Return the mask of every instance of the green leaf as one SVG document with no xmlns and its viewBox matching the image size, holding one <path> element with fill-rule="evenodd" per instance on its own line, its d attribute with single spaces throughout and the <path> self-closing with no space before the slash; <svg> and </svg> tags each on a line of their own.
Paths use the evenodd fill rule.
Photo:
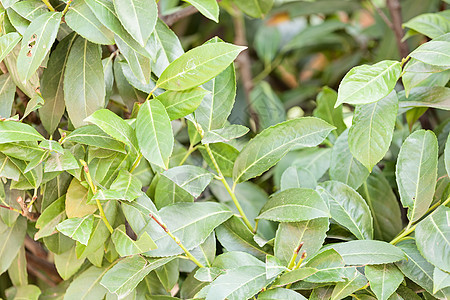
<svg viewBox="0 0 450 300">
<path fill-rule="evenodd" d="M 87 245 L 89 239 L 93 228 L 94 216 L 92 215 L 88 215 L 81 218 L 71 218 L 64 221 L 57 225 L 57 230 L 69 237 L 80 242 L 82 244 Z"/>
<path fill-rule="evenodd" d="M 336 282 L 341 282 L 344 275 L 344 261 L 340 254 L 333 249 L 329 249 L 319 253 L 311 258 L 304 266 L 304 267 L 317 269 L 318 271 L 304 280 L 311 282 L 317 283 Z"/>
<path fill-rule="evenodd" d="M 385 155 L 389 148 L 392 138 L 398 110 L 398 100 L 395 91 L 377 102 L 364 105 L 360 105 L 356 107 L 352 121 L 352 125 L 348 133 L 348 142 L 350 151 L 353 155 L 359 161 L 371 172 L 373 168 Z"/>
<path fill-rule="evenodd" d="M 67 66 L 64 73 L 64 95 L 66 106 L 70 119 L 76 128 L 86 125 L 85 119 L 93 113 L 104 106 L 105 90 L 105 84 L 101 59 L 101 50 L 100 46 L 92 43 L 80 37 L 78 37 L 75 41 L 70 51 L 67 61 Z"/>
<path fill-rule="evenodd" d="M 47 12 L 35 19 L 26 30 L 23 35 L 20 52 L 17 61 L 17 68 L 20 80 L 24 82 L 28 80 L 34 74 L 41 64 L 47 54 L 50 50 L 52 45 L 55 40 L 59 27 L 62 15 L 60 12 Z"/>
<path fill-rule="evenodd" d="M 154 198 L 155 204 L 158 209 L 171 204 L 182 202 L 194 202 L 193 196 L 186 191 L 180 187 L 174 182 L 168 178 L 164 176 L 160 176 L 156 185 L 155 193 Z"/>
<path fill-rule="evenodd" d="M 146 43 L 155 27 L 158 16 L 158 9 L 155 0 L 113 0 L 114 4 L 115 10 L 120 21 L 124 27 L 137 42 L 143 47 L 145 47 Z"/>
<path fill-rule="evenodd" d="M 136 134 L 139 144 L 141 152 L 146 159 L 151 163 L 155 164 L 167 170 L 169 166 L 169 158 L 172 153 L 174 142 L 173 132 L 169 117 L 164 107 L 159 100 L 154 99 L 152 100 L 148 100 L 143 104 L 141 106 L 136 121 Z"/>
<path fill-rule="evenodd" d="M 287 266 L 291 259 L 293 254 L 293 251 L 298 248 L 299 244 L 303 241 L 303 245 L 301 251 L 306 251 L 307 255 L 311 257 L 320 249 L 325 240 L 329 226 L 329 222 L 328 218 L 319 218 L 300 222 L 280 223 L 275 237 L 274 250 L 275 256 L 281 260 Z M 299 260 L 301 255 L 299 255 L 295 261 Z"/>
<path fill-rule="evenodd" d="M 27 261 L 26 257 L 25 246 L 22 246 L 19 251 L 12 263 L 8 269 L 8 274 L 10 278 L 10 279 L 14 286 L 23 286 L 27 285 L 28 281 Z"/>
<path fill-rule="evenodd" d="M 55 258 L 55 265 L 59 275 L 65 280 L 69 279 L 80 269 L 84 262 L 86 258 L 77 258 L 76 251 L 75 252 L 75 246 L 69 250 L 61 254 L 56 254 L 54 260 Z"/>
<path fill-rule="evenodd" d="M 450 208 L 444 206 L 440 206 L 435 211 L 420 222 L 418 224 L 415 231 L 415 235 L 417 247 L 421 254 L 430 262 L 434 265 L 447 272 L 450 272 L 450 258 L 448 254 L 450 251 L 450 228 L 449 224 Z"/>
<path fill-rule="evenodd" d="M 236 92 L 236 76 L 234 67 L 234 63 L 227 67 L 227 68 L 214 78 L 203 85 L 205 89 L 211 92 L 205 96 L 199 107 L 196 110 L 194 114 L 197 121 L 205 132 L 222 128 L 225 124 L 229 115 L 230 115 L 235 100 Z"/>
<path fill-rule="evenodd" d="M 88 125 L 79 128 L 75 130 L 66 137 L 64 141 L 74 142 L 91 146 L 120 152 L 125 154 L 125 148 L 123 142 L 118 141 L 107 134 L 98 127 L 94 125 Z"/>
<path fill-rule="evenodd" d="M 184 165 L 182 166 L 175 167 L 163 172 L 162 175 L 168 178 L 175 183 L 184 190 L 191 194 L 195 198 L 199 197 L 202 192 L 206 188 L 213 178 L 213 174 L 206 170 L 202 168 L 190 165 Z"/>
<path fill-rule="evenodd" d="M 402 80 L 405 90 L 406 96 L 408 96 L 410 91 L 413 87 L 420 86 L 429 85 L 430 80 L 440 78 L 444 80 L 450 76 L 448 71 L 446 71 L 447 67 L 440 67 L 427 64 L 413 58 L 411 58 L 405 66 L 404 69 L 404 73 L 402 76 Z M 436 85 L 436 81 L 433 81 L 433 84 Z M 401 95 L 404 92 L 400 92 Z"/>
<path fill-rule="evenodd" d="M 337 93 L 332 89 L 328 87 L 324 87 L 318 95 L 316 99 L 317 107 L 313 112 L 314 116 L 322 119 L 337 128 L 337 134 L 340 134 L 347 128 L 343 120 L 343 116 L 342 105 L 340 105 L 335 108 L 337 97 Z"/>
<path fill-rule="evenodd" d="M 100 281 L 101 285 L 107 288 L 110 293 L 113 293 L 122 298 L 130 294 L 143 279 L 153 270 L 173 260 L 174 257 L 155 259 L 146 259 L 141 256 L 136 255 L 134 256 L 128 257 L 122 260 L 109 270 L 106 273 Z"/>
<path fill-rule="evenodd" d="M 235 160 L 239 154 L 239 151 L 231 145 L 223 143 L 215 143 L 209 145 L 211 151 L 222 173 L 226 177 L 232 177 L 232 173 Z M 212 169 L 216 168 L 215 167 L 205 148 L 201 146 L 197 149 L 199 149 L 204 159 L 210 167 Z"/>
<path fill-rule="evenodd" d="M 4 74 L 0 75 L 0 117 L 3 118 L 8 118 L 11 116 L 13 103 L 14 103 L 15 95 L 15 85 L 12 78 L 9 74 Z"/>
<path fill-rule="evenodd" d="M 64 113 L 65 109 L 64 93 L 63 89 L 64 75 L 67 61 L 71 49 L 77 36 L 76 34 L 71 34 L 62 40 L 51 54 L 46 68 L 44 69 L 41 81 L 41 86 L 42 96 L 44 100 L 44 105 L 38 110 L 44 127 L 51 136 L 55 131 Z"/>
<path fill-rule="evenodd" d="M 204 83 L 218 75 L 230 65 L 240 52 L 246 48 L 244 47 L 220 42 L 222 43 L 211 43 L 202 45 L 187 52 L 170 64 L 161 75 L 156 86 L 170 90 L 184 90 L 192 88 Z"/>
<path fill-rule="evenodd" d="M 14 121 L 0 121 L 0 143 L 5 143 L 27 141 L 40 141 L 45 139 L 32 127 L 30 125 Z"/>
<path fill-rule="evenodd" d="M 201 88 L 193 88 L 193 89 L 182 91 L 167 91 L 161 94 L 156 97 L 164 106 L 170 119 L 173 120 L 181 118 L 195 111 L 202 101 L 206 94 L 209 92 Z"/>
<path fill-rule="evenodd" d="M 21 174 L 21 172 L 17 166 L 11 161 L 10 157 L 7 156 L 0 153 L 0 166 L 1 164 L 0 172 L 0 176 L 14 180 L 14 181 L 18 181 Z"/>
<path fill-rule="evenodd" d="M 398 201 L 389 183 L 381 171 L 377 168 L 375 168 L 366 181 L 359 189 L 358 191 L 367 203 L 373 216 L 374 238 L 378 240 L 390 241 L 395 238 L 402 228 L 401 211 Z"/>
<path fill-rule="evenodd" d="M 41 295 L 41 291 L 37 286 L 33 285 L 22 285 L 24 286 L 12 287 L 10 288 L 5 291 L 5 293 L 8 299 L 17 299 L 38 300 L 40 295 Z"/>
<path fill-rule="evenodd" d="M 371 290 L 374 292 L 378 299 L 383 300 L 387 300 L 397 289 L 403 280 L 403 275 L 394 264 L 383 264 L 383 265 L 365 266 L 365 275 L 369 281 Z"/>
<path fill-rule="evenodd" d="M 139 197 L 142 193 L 141 188 L 142 190 L 142 184 L 139 179 L 127 171 L 125 170 L 119 170 L 119 174 L 112 184 L 111 183 L 110 189 L 116 192 L 120 195 L 122 200 L 132 201 Z"/>
<path fill-rule="evenodd" d="M 295 291 L 283 288 L 272 288 L 274 289 L 269 289 L 258 294 L 258 299 L 261 300 L 276 300 L 281 299 L 300 300 L 304 300 L 308 299 L 306 298 L 299 293 L 295 292 Z"/>
<path fill-rule="evenodd" d="M 211 267 L 206 268 L 205 266 L 205 268 L 201 268 L 196 271 L 194 276 L 195 276 L 196 279 L 202 281 L 211 282 L 216 278 L 223 273 L 223 270 L 219 268 Z"/>
<path fill-rule="evenodd" d="M 326 122 L 316 118 L 306 117 L 284 122 L 268 128 L 263 131 L 250 141 L 243 149 L 236 160 L 233 171 L 233 180 L 237 183 L 245 181 L 261 174 L 277 163 L 286 153 L 294 147 L 312 147 L 321 143 L 334 128 Z"/>
<path fill-rule="evenodd" d="M 34 0 L 26 0 L 24 1 L 20 1 L 15 3 L 12 7 L 12 9 L 24 18 L 28 20 L 32 21 L 39 16 L 48 11 L 46 6 L 42 1 Z"/>
<path fill-rule="evenodd" d="M 448 175 L 450 176 L 450 134 L 447 138 L 447 140 L 445 146 L 444 155 L 445 163 L 445 167 Z"/>
<path fill-rule="evenodd" d="M 261 266 L 265 267 L 265 265 L 262 261 L 251 255 L 249 253 L 236 251 L 232 251 L 226 252 L 216 257 L 213 264 L 213 267 L 219 268 L 224 270 L 228 270 L 246 266 Z"/>
<path fill-rule="evenodd" d="M 250 130 L 246 127 L 241 125 L 230 125 L 219 129 L 213 130 L 206 132 L 203 138 L 202 139 L 202 144 L 207 144 L 223 142 L 227 142 L 240 137 L 246 134 Z"/>
<path fill-rule="evenodd" d="M 264 17 L 264 15 L 268 13 L 272 7 L 274 2 L 273 0 L 256 0 L 244 1 L 234 0 L 233 2 L 244 12 L 248 15 L 255 18 L 260 18 Z"/>
<path fill-rule="evenodd" d="M 365 166 L 359 161 L 355 158 L 351 152 L 348 140 L 349 136 L 349 130 L 346 130 L 340 135 L 333 146 L 332 151 L 329 174 L 331 179 L 339 181 L 344 183 L 355 189 L 361 186 L 361 185 L 366 179 L 369 175 L 369 172 Z"/>
<path fill-rule="evenodd" d="M 286 272 L 277 278 L 273 284 L 275 286 L 282 286 L 296 282 L 304 279 L 318 272 L 318 269 L 307 267 L 303 267 L 299 269 L 289 270 L 291 271 Z"/>
<path fill-rule="evenodd" d="M 435 189 L 437 173 L 438 145 L 436 137 L 432 131 L 418 130 L 413 133 L 406 139 L 401 148 L 398 156 L 396 168 L 396 179 L 399 191 L 401 201 L 404 207 L 408 209 L 408 217 L 411 223 L 416 221 L 426 213 L 433 199 Z"/>
<path fill-rule="evenodd" d="M 110 269 L 106 268 L 99 268 L 92 266 L 86 270 L 78 275 L 70 284 L 64 296 L 64 300 L 80 300 L 103 299 L 107 291 L 101 284 L 100 286 L 100 281 L 105 274 Z"/>
<path fill-rule="evenodd" d="M 180 273 L 179 264 L 179 260 L 173 260 L 168 263 L 160 267 L 155 270 L 157 277 L 166 291 L 169 291 L 173 289 L 175 285 L 178 281 Z"/>
<path fill-rule="evenodd" d="M 24 113 L 21 119 L 22 120 L 26 118 L 30 113 L 40 108 L 44 103 L 44 99 L 39 94 L 35 94 L 29 101 L 27 105 Z"/>
<path fill-rule="evenodd" d="M 42 213 L 36 223 L 35 227 L 40 230 L 35 234 L 34 239 L 37 240 L 44 237 L 52 235 L 56 232 L 56 226 L 66 217 L 65 210 L 65 196 L 63 196 L 58 199 L 49 205 Z"/>
<path fill-rule="evenodd" d="M 4 61 L 2 60 L 11 52 L 21 39 L 21 35 L 16 32 L 10 32 L 0 37 L 0 61 Z"/>
<path fill-rule="evenodd" d="M 320 195 L 327 201 L 330 208 L 331 217 L 341 225 L 345 227 L 359 239 L 372 239 L 373 235 L 373 222 L 370 210 L 363 198 L 354 190 L 350 187 L 342 183 L 335 181 L 328 181 L 320 184 L 318 190 Z"/>
<path fill-rule="evenodd" d="M 20 249 L 23 244 L 26 232 L 27 222 L 25 218 L 21 217 L 10 227 L 0 222 L 0 239 L 2 243 L 0 247 L 0 274 L 4 273 L 10 266 Z"/>
<path fill-rule="evenodd" d="M 409 56 L 425 63 L 432 65 L 445 67 L 450 65 L 450 54 L 449 56 L 448 51 L 450 44 L 450 33 L 446 34 L 421 45 L 409 54 Z"/>
<path fill-rule="evenodd" d="M 351 277 L 347 278 L 344 282 L 340 282 L 336 284 L 335 288 L 334 288 L 330 299 L 333 300 L 343 299 L 351 294 L 356 291 L 363 288 L 367 283 L 367 279 L 360 273 L 356 270 L 355 271 Z"/>
<path fill-rule="evenodd" d="M 65 21 L 70 28 L 92 43 L 109 45 L 114 44 L 114 34 L 98 20 L 94 13 L 84 0 L 80 0 L 75 2 L 71 4 L 70 8 L 65 16 Z"/>
<path fill-rule="evenodd" d="M 412 88 L 409 94 L 408 98 L 406 98 L 404 92 L 399 93 L 399 104 L 400 108 L 423 107 L 428 107 L 441 109 L 446 110 L 450 110 L 450 88 L 438 86 L 423 86 L 419 87 Z"/>
<path fill-rule="evenodd" d="M 156 245 L 147 233 L 145 232 L 135 241 L 130 238 L 127 234 L 125 228 L 123 224 L 116 228 L 111 236 L 111 238 L 119 255 L 123 257 L 125 256 L 129 256 L 146 252 L 151 250 L 156 249 Z"/>
<path fill-rule="evenodd" d="M 398 243 L 397 245 L 406 255 L 407 259 L 397 262 L 396 265 L 401 271 L 407 277 L 430 293 L 434 292 L 433 291 L 433 274 L 435 267 L 430 263 L 422 256 L 417 248 L 414 240 L 405 240 Z M 439 291 L 433 295 L 438 298 L 446 298 L 445 294 L 441 291 Z"/>
<path fill-rule="evenodd" d="M 281 176 L 280 189 L 284 190 L 292 188 L 306 188 L 315 189 L 317 185 L 317 182 L 314 175 L 309 171 L 305 168 L 292 166 L 286 169 Z"/>
<path fill-rule="evenodd" d="M 437 267 L 435 267 L 433 275 L 433 293 L 435 293 L 440 290 L 446 288 L 450 286 L 450 274 L 447 272 L 443 271 Z"/>
<path fill-rule="evenodd" d="M 217 24 L 219 21 L 219 6 L 216 1 L 217 0 L 184 0 L 184 1 L 189 3 L 198 9 L 198 11 L 206 17 L 216 22 Z"/>
<path fill-rule="evenodd" d="M 401 249 L 395 246 L 385 242 L 372 240 L 355 240 L 331 245 L 328 247 L 337 251 L 342 257 L 346 265 L 374 265 L 390 263 L 404 260 L 407 258 Z"/>
<path fill-rule="evenodd" d="M 63 154 L 52 152 L 47 160 L 45 164 L 44 171 L 45 172 L 53 172 L 69 170 L 78 169 L 79 165 L 77 161 L 74 156 L 69 150 L 65 149 Z"/>
<path fill-rule="evenodd" d="M 282 273 L 288 270 L 288 268 L 284 266 L 282 262 L 276 257 L 271 255 L 267 255 L 266 258 L 266 279 L 275 278 Z"/>
<path fill-rule="evenodd" d="M 397 81 L 400 77 L 402 69 L 400 62 L 386 60 L 373 65 L 363 65 L 352 68 L 345 76 L 339 85 L 338 96 L 335 107 L 343 103 L 354 104 L 366 104 L 378 101 L 389 95 L 394 88 Z"/>
<path fill-rule="evenodd" d="M 444 17 L 438 14 L 434 13 L 425 13 L 427 14 L 422 14 L 409 20 L 409 21 L 403 24 L 403 27 L 406 27 L 423 34 L 433 39 L 438 37 L 450 31 L 450 21 Z"/>
<path fill-rule="evenodd" d="M 295 188 L 282 191 L 271 196 L 268 201 L 261 210 L 257 219 L 266 219 L 279 222 L 296 222 L 309 220 L 324 217 L 329 217 L 328 207 L 324 201 L 317 192 L 311 189 Z"/>
<path fill-rule="evenodd" d="M 230 218 L 232 214 L 230 210 L 221 204 L 210 202 L 196 203 L 178 203 L 162 208 L 159 212 L 159 217 L 167 226 L 174 236 L 178 238 L 187 249 L 190 250 L 203 243 L 215 228 L 225 221 Z M 144 230 L 150 235 L 158 247 L 156 250 L 149 251 L 145 255 L 153 257 L 157 257 L 175 255 L 182 253 L 183 251 L 165 231 L 154 221 L 150 220 Z"/>
<path fill-rule="evenodd" d="M 130 147 L 135 152 L 133 153 L 138 153 L 138 143 L 135 132 L 131 126 L 121 118 L 109 110 L 105 109 L 97 111 L 91 115 L 86 119 L 87 122 L 92 123 L 96 125 L 106 133 L 115 139 L 124 143 Z"/>
<path fill-rule="evenodd" d="M 263 81 L 257 85 L 253 88 L 250 94 L 250 106 L 254 111 L 258 120 L 258 126 L 261 130 L 285 121 L 286 121 L 286 115 L 285 108 L 283 103 L 272 89 L 270 85 L 267 82 Z"/>
<path fill-rule="evenodd" d="M 265 272 L 265 267 L 261 266 L 246 266 L 230 270 L 216 278 L 209 286 L 209 290 L 206 298 L 207 300 L 220 299 L 227 299 L 234 300 L 247 299 L 252 297 L 256 294 L 263 288 L 269 284 L 272 280 L 266 279 Z"/>
</svg>

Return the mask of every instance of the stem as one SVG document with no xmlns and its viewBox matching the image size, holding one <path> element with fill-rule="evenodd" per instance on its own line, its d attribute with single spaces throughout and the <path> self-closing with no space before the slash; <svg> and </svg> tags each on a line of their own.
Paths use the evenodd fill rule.
<svg viewBox="0 0 450 300">
<path fill-rule="evenodd" d="M 55 10 L 48 0 L 42 0 L 43 3 L 47 6 L 50 11 L 55 12 Z"/>
<path fill-rule="evenodd" d="M 184 163 L 190 155 L 191 154 L 198 148 L 197 146 L 193 147 L 192 148 L 192 143 L 189 147 L 187 152 L 180 162 L 179 165 L 180 166 L 184 164 Z"/>
<path fill-rule="evenodd" d="M 233 185 L 233 190 L 232 190 L 227 182 L 224 177 L 220 169 L 208 144 L 204 144 L 207 152 L 211 159 L 216 170 L 219 175 L 219 179 L 223 184 L 231 197 L 236 207 L 244 222 L 250 230 L 252 232 L 254 232 L 254 229 L 244 212 L 234 192 L 235 185 Z"/>
<path fill-rule="evenodd" d="M 95 195 L 97 191 L 97 187 L 94 184 L 92 179 L 90 175 L 89 169 L 86 162 L 84 160 L 80 160 L 81 164 L 83 165 L 86 176 L 86 178 L 91 189 L 94 195 Z M 102 205 L 98 199 L 96 199 L 96 203 L 100 213 L 101 218 L 106 226 L 110 233 L 113 233 L 113 229 L 109 222 L 108 221 L 103 209 Z"/>
<path fill-rule="evenodd" d="M 289 263 L 288 266 L 289 269 L 293 269 L 294 265 L 295 267 L 295 262 L 299 252 L 302 247 L 304 243 L 305 242 L 300 242 L 300 244 L 294 249 L 293 254 Z"/>
<path fill-rule="evenodd" d="M 149 100 L 152 95 L 153 95 L 154 91 L 157 91 L 155 90 L 159 87 L 156 85 L 155 86 L 150 92 L 146 99 L 146 101 Z"/>
<path fill-rule="evenodd" d="M 131 173 L 136 169 L 140 162 L 143 156 L 142 154 L 139 154 L 138 158 L 136 160 L 132 166 L 130 170 L 130 174 Z"/>
<path fill-rule="evenodd" d="M 204 265 L 199 262 L 190 252 L 181 242 L 178 238 L 173 235 L 165 224 L 158 220 L 154 215 L 150 213 L 149 216 L 166 232 L 177 244 L 185 253 L 188 258 L 195 263 L 198 267 L 203 268 L 204 268 Z"/>
<path fill-rule="evenodd" d="M 69 0 L 66 5 L 63 11 L 62 12 L 63 17 L 67 12 L 69 10 L 69 6 L 70 6 L 73 0 Z"/>
<path fill-rule="evenodd" d="M 294 268 L 294 269 L 298 269 L 303 261 L 304 261 L 307 255 L 306 251 L 303 251 L 302 255 L 298 262 Z"/>
<path fill-rule="evenodd" d="M 257 232 L 259 221 L 261 219 L 255 219 L 255 225 L 253 233 L 256 234 Z"/>
<path fill-rule="evenodd" d="M 0 205 L 0 208 L 4 208 L 18 213 L 22 215 L 22 212 L 17 209 L 14 208 L 6 205 Z"/>
</svg>

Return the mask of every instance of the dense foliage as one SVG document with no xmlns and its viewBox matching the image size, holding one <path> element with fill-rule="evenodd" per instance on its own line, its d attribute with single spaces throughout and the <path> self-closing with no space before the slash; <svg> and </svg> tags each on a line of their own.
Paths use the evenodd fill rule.
<svg viewBox="0 0 450 300">
<path fill-rule="evenodd" d="M 450 107 L 450 12 L 445 1 L 421 0 L 386 1 L 193 0 L 67 0 L 1 0 L 0 69 L 0 297 L 7 299 L 344 299 L 448 299 L 450 295 L 450 119 L 447 111 Z"/>
</svg>

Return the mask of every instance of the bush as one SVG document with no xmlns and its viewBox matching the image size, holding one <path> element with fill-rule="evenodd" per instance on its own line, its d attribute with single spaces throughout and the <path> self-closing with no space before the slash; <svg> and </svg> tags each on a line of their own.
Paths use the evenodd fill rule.
<svg viewBox="0 0 450 300">
<path fill-rule="evenodd" d="M 7 299 L 337 299 L 447 299 L 450 294 L 450 177 L 450 88 L 450 16 L 445 4 L 432 0 L 393 1 L 345 1 L 227 0 L 163 1 L 147 0 L 51 0 L 1 0 L 2 34 L 0 38 L 0 162 L 0 297 Z"/>
</svg>

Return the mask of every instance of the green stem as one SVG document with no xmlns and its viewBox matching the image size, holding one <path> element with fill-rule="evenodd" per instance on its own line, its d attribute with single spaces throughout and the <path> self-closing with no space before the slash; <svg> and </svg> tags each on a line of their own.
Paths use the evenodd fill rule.
<svg viewBox="0 0 450 300">
<path fill-rule="evenodd" d="M 136 169 L 140 162 L 143 156 L 142 154 L 139 154 L 138 158 L 136 160 L 132 166 L 130 170 L 130 174 L 131 173 Z"/>
<path fill-rule="evenodd" d="M 254 229 L 249 220 L 245 214 L 234 192 L 235 185 L 232 190 L 228 183 L 225 179 L 220 169 L 208 144 L 204 144 L 207 152 L 210 157 L 217 172 L 219 176 L 219 180 L 222 182 L 233 201 L 236 207 L 244 222 L 250 230 L 252 232 L 254 232 Z"/>
<path fill-rule="evenodd" d="M 177 244 L 185 253 L 188 258 L 195 263 L 198 267 L 203 268 L 204 268 L 204 265 L 195 258 L 186 247 L 182 244 L 180 240 L 171 233 L 167 226 L 156 218 L 153 214 L 149 214 L 150 217 L 167 233 Z"/>
<path fill-rule="evenodd" d="M 74 0 L 69 0 L 66 5 L 63 11 L 62 12 L 63 17 L 67 12 L 69 9 L 69 7 L 73 1 Z"/>
<path fill-rule="evenodd" d="M 55 10 L 48 0 L 42 0 L 43 3 L 47 6 L 50 11 L 55 12 Z"/>
<path fill-rule="evenodd" d="M 296 259 L 297 259 L 299 252 L 302 247 L 304 243 L 302 242 L 300 242 L 298 246 L 294 249 L 293 254 L 290 261 L 288 265 L 288 268 L 292 270 L 294 268 Z"/>
<path fill-rule="evenodd" d="M 257 232 L 258 227 L 259 223 L 259 220 L 261 219 L 255 219 L 255 225 L 253 233 L 256 234 Z"/>
<path fill-rule="evenodd" d="M 112 235 L 113 232 L 113 229 L 109 222 L 108 221 L 103 209 L 103 208 L 99 200 L 97 199 L 96 198 L 96 203 L 100 213 L 101 218 L 106 226 Z"/>
<path fill-rule="evenodd" d="M 156 85 L 155 86 L 150 92 L 146 99 L 146 101 L 149 100 L 152 95 L 153 95 L 154 91 L 157 91 L 155 90 L 159 87 Z"/>
<path fill-rule="evenodd" d="M 179 165 L 180 166 L 184 164 L 187 159 L 190 155 L 191 154 L 199 147 L 196 147 L 198 146 L 192 147 L 192 143 L 189 147 L 187 152 L 180 162 Z"/>
</svg>

